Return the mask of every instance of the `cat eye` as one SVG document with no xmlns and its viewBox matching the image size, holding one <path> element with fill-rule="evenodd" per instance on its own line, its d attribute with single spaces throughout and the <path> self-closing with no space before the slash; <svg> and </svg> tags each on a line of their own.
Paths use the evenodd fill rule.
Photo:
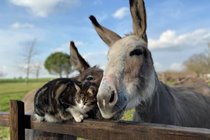
<svg viewBox="0 0 210 140">
<path fill-rule="evenodd" d="M 143 54 L 143 51 L 140 49 L 136 49 L 130 52 L 130 56 L 134 56 L 134 55 L 138 56 Z"/>
<path fill-rule="evenodd" d="M 85 79 L 89 81 L 91 80 L 94 80 L 94 77 L 91 75 L 90 75 Z"/>
</svg>

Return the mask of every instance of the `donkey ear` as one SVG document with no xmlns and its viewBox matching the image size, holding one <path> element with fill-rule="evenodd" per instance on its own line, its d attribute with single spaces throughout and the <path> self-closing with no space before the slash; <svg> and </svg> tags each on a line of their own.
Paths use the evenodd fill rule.
<svg viewBox="0 0 210 140">
<path fill-rule="evenodd" d="M 144 0 L 129 0 L 130 4 L 130 10 L 132 18 L 133 26 L 133 28 L 134 34 L 142 38 L 147 42 L 146 27 L 147 29 L 146 13 Z"/>
<path fill-rule="evenodd" d="M 79 71 L 80 73 L 89 68 L 90 66 L 80 54 L 77 49 L 73 41 L 71 41 L 70 44 L 70 60 L 71 64 L 75 67 L 75 69 Z"/>
<path fill-rule="evenodd" d="M 96 31 L 101 38 L 109 47 L 113 45 L 117 40 L 121 39 L 121 37 L 119 35 L 112 31 L 100 25 L 97 20 L 92 14 L 89 18 L 91 21 Z"/>
</svg>

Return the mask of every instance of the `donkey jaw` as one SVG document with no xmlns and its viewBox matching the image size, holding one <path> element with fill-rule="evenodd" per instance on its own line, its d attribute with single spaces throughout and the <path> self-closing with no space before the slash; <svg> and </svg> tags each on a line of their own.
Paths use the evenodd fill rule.
<svg viewBox="0 0 210 140">
<path fill-rule="evenodd" d="M 127 101 L 126 103 L 124 102 L 126 104 L 120 104 L 123 102 L 120 100 L 118 100 L 117 104 L 114 105 L 110 107 L 104 104 L 102 104 L 98 102 L 97 103 L 98 106 L 101 114 L 104 119 L 111 119 L 113 120 L 120 119 L 124 112 L 126 108 L 127 104 Z"/>
<path fill-rule="evenodd" d="M 126 106 L 123 107 L 123 108 L 115 110 L 114 112 L 113 109 L 109 109 L 109 110 L 103 108 L 99 108 L 101 114 L 104 119 L 108 119 L 117 120 L 121 118 L 126 108 Z"/>
<path fill-rule="evenodd" d="M 104 111 L 100 109 L 101 114 L 103 118 L 108 119 L 110 119 L 114 116 L 115 112 L 111 113 L 112 112 L 104 112 Z"/>
</svg>

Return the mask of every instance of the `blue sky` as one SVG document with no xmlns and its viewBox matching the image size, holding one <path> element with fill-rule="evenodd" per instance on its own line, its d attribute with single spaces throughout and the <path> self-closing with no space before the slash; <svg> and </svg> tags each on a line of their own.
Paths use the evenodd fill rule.
<svg viewBox="0 0 210 140">
<path fill-rule="evenodd" d="M 39 63 L 43 63 L 47 56 L 53 52 L 58 51 L 69 53 L 68 45 L 70 40 L 75 41 L 81 54 L 86 58 L 91 65 L 97 65 L 104 67 L 106 63 L 106 53 L 108 49 L 107 47 L 100 39 L 93 28 L 88 18 L 91 14 L 95 15 L 102 24 L 123 36 L 123 35 L 132 31 L 132 27 L 128 4 L 128 0 L 0 0 L 0 72 L 5 74 L 8 77 L 15 77 L 24 76 L 24 74 L 19 67 L 25 66 L 20 54 L 25 50 L 25 43 L 36 38 L 37 40 L 37 49 L 39 53 L 33 61 L 33 64 Z M 145 0 L 146 5 L 148 22 L 147 31 L 149 39 L 149 47 L 152 52 L 155 65 L 157 71 L 162 71 L 170 69 L 179 70 L 183 68 L 182 63 L 193 54 L 203 52 L 207 49 L 207 45 L 210 40 L 210 4 L 209 0 Z M 41 73 L 42 76 L 49 76 L 47 72 L 43 69 Z"/>
</svg>

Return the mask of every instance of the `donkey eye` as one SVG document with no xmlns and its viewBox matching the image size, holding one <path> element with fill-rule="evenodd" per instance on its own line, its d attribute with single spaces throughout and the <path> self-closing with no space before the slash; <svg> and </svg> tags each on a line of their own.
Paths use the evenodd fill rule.
<svg viewBox="0 0 210 140">
<path fill-rule="evenodd" d="M 90 75 L 85 79 L 89 81 L 91 80 L 94 80 L 94 77 L 91 75 Z"/>
<path fill-rule="evenodd" d="M 141 49 L 136 49 L 130 52 L 130 56 L 137 55 L 138 56 L 143 54 L 143 53 Z"/>
</svg>

